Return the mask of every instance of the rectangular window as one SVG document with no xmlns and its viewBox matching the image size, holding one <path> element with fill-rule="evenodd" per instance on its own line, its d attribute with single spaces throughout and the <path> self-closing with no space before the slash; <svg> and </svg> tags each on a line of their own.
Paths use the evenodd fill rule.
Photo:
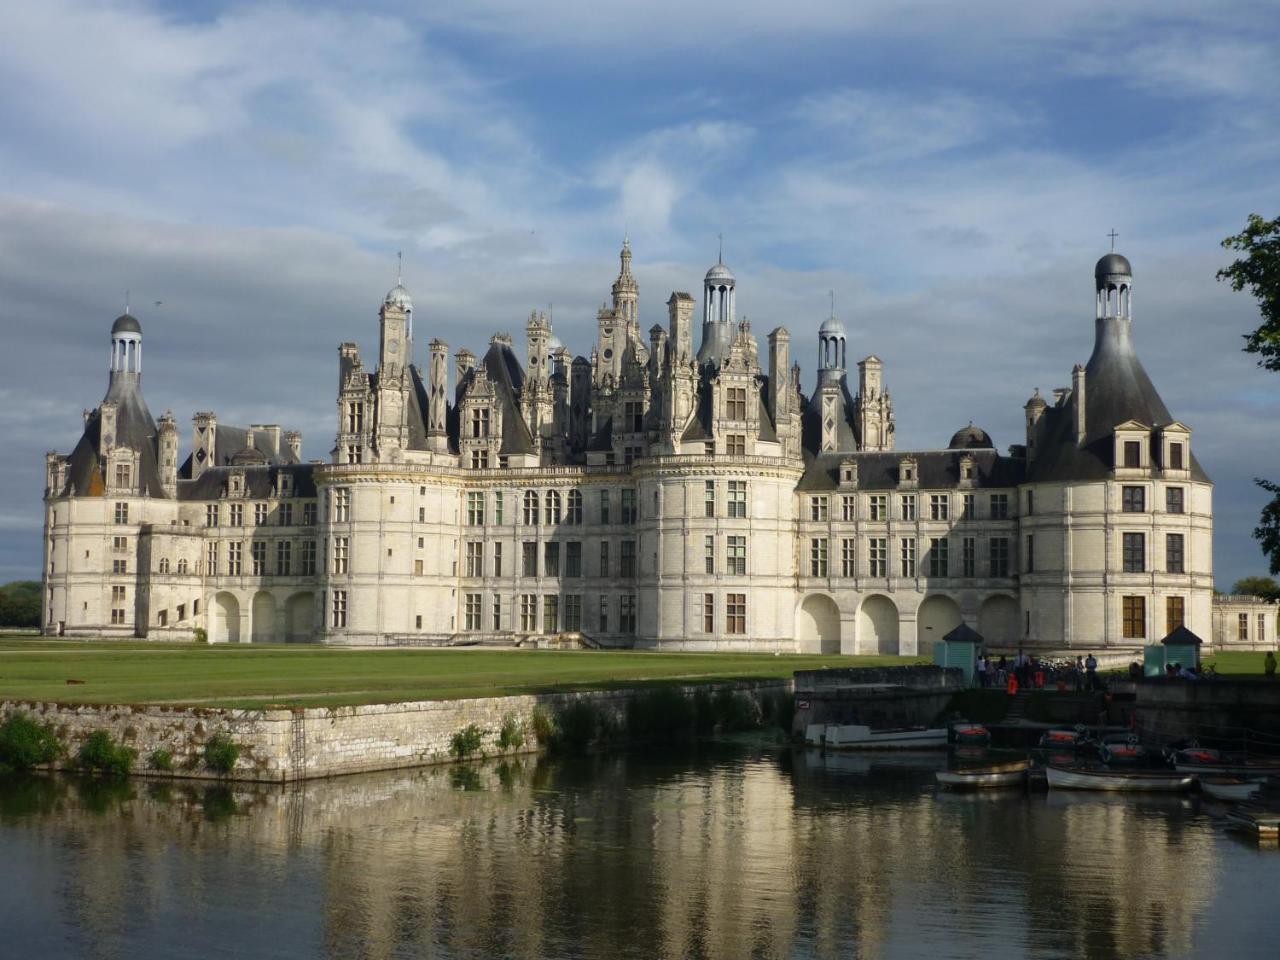
<svg viewBox="0 0 1280 960">
<path fill-rule="evenodd" d="M 1025 555 L 1024 559 L 1025 571 L 1029 573 L 1033 573 L 1035 569 L 1034 538 L 1034 534 L 1027 534 L 1025 538 Z"/>
<path fill-rule="evenodd" d="M 130 465 L 124 464 L 117 464 L 115 470 L 115 485 L 120 488 L 129 488 L 131 485 L 131 469 Z"/>
<path fill-rule="evenodd" d="M 598 628 L 601 633 L 608 633 L 610 621 L 609 615 L 610 601 L 608 596 L 602 595 L 599 597 L 598 614 Z"/>
<path fill-rule="evenodd" d="M 559 599 L 557 595 L 548 595 L 543 598 L 543 632 L 553 634 L 559 631 Z"/>
<path fill-rule="evenodd" d="M 265 503 L 255 503 L 254 508 L 254 524 L 259 527 L 268 523 L 268 505 Z"/>
<path fill-rule="evenodd" d="M 564 595 L 563 600 L 563 629 L 567 632 L 579 632 L 582 627 L 582 595 Z"/>
<path fill-rule="evenodd" d="M 625 401 L 624 406 L 624 417 L 623 430 L 635 433 L 644 432 L 644 410 L 643 403 L 639 401 Z"/>
<path fill-rule="evenodd" d="M 267 543 L 258 541 L 251 544 L 251 568 L 253 576 L 262 576 L 266 574 L 267 552 Z"/>
<path fill-rule="evenodd" d="M 746 421 L 746 396 L 747 392 L 745 388 L 736 387 L 727 389 L 727 420 Z"/>
<path fill-rule="evenodd" d="M 315 525 L 317 516 L 317 506 L 315 502 L 307 502 L 303 504 L 303 516 L 302 521 L 303 525 Z"/>
<path fill-rule="evenodd" d="M 853 495 L 843 495 L 841 498 L 841 518 L 843 522 L 851 522 L 855 521 L 857 517 L 856 506 L 856 497 Z"/>
<path fill-rule="evenodd" d="M 869 497 L 869 518 L 873 521 L 883 521 L 888 519 L 888 494 L 874 494 Z"/>
<path fill-rule="evenodd" d="M 948 559 L 949 543 L 948 538 L 930 538 L 929 561 L 929 576 L 934 577 L 949 577 L 949 563 Z"/>
<path fill-rule="evenodd" d="M 962 502 L 962 518 L 971 520 L 976 518 L 976 494 L 968 493 L 963 495 Z"/>
<path fill-rule="evenodd" d="M 1185 573 L 1184 544 L 1184 534 L 1166 534 L 1166 572 L 1180 574 Z"/>
<path fill-rule="evenodd" d="M 702 599 L 702 629 L 704 633 L 714 634 L 715 630 L 715 595 L 712 593 L 704 593 Z"/>
<path fill-rule="evenodd" d="M 549 526 L 561 523 L 562 509 L 562 498 L 560 492 L 556 490 L 549 490 L 544 497 L 544 523 Z"/>
<path fill-rule="evenodd" d="M 1184 449 L 1182 443 L 1171 443 L 1169 448 L 1170 452 L 1170 461 L 1169 468 L 1175 470 L 1180 470 L 1184 469 Z"/>
<path fill-rule="evenodd" d="M 210 576 L 218 576 L 218 544 L 215 542 L 207 544 L 206 551 L 206 573 Z"/>
<path fill-rule="evenodd" d="M 477 631 L 482 629 L 482 602 L 483 598 L 481 594 L 471 593 L 465 595 L 464 604 L 464 621 L 465 629 L 469 631 Z"/>
<path fill-rule="evenodd" d="M 119 502 L 114 505 L 114 522 L 117 524 L 127 524 L 129 521 L 129 503 Z"/>
<path fill-rule="evenodd" d="M 219 523 L 219 504 L 210 504 L 206 506 L 206 527 L 216 527 Z"/>
<path fill-rule="evenodd" d="M 610 524 L 610 494 L 608 490 L 601 490 L 599 493 L 599 502 L 600 524 Z"/>
<path fill-rule="evenodd" d="M 856 576 L 856 540 L 852 538 L 843 538 L 841 542 L 841 557 L 842 565 L 841 572 L 843 577 L 850 578 Z"/>
<path fill-rule="evenodd" d="M 741 457 L 746 455 L 746 440 L 745 435 L 739 434 L 729 434 L 726 439 L 726 453 L 730 456 L 737 456 Z"/>
<path fill-rule="evenodd" d="M 728 481 L 728 516 L 732 518 L 745 519 L 747 515 L 747 481 Z"/>
<path fill-rule="evenodd" d="M 283 526 L 293 526 L 293 504 L 285 502 L 278 505 L 277 509 L 278 525 Z"/>
<path fill-rule="evenodd" d="M 567 503 L 567 507 L 565 517 L 566 524 L 573 525 L 581 525 L 583 521 L 583 499 L 581 491 L 577 490 L 572 490 L 568 492 Z"/>
<path fill-rule="evenodd" d="M 1238 616 L 1237 640 L 1246 641 L 1249 639 L 1249 618 L 1247 613 L 1240 613 Z"/>
<path fill-rule="evenodd" d="M 1258 613 L 1256 620 L 1257 633 L 1256 635 L 1258 640 L 1265 640 L 1266 636 L 1265 625 L 1266 621 L 1265 614 Z"/>
<path fill-rule="evenodd" d="M 1126 486 L 1122 487 L 1122 512 L 1129 513 L 1138 513 L 1145 512 L 1145 488 L 1141 486 Z"/>
<path fill-rule="evenodd" d="M 630 488 L 624 488 L 621 492 L 621 522 L 624 524 L 635 524 L 637 519 L 636 491 Z"/>
<path fill-rule="evenodd" d="M 126 612 L 124 609 L 114 608 L 111 611 L 111 623 L 114 625 L 122 625 L 126 623 Z"/>
<path fill-rule="evenodd" d="M 424 561 L 420 558 L 415 558 L 414 563 L 414 575 L 421 576 L 424 574 Z"/>
<path fill-rule="evenodd" d="M 112 551 L 118 553 L 128 552 L 128 538 L 123 536 L 114 536 L 112 539 Z"/>
<path fill-rule="evenodd" d="M 900 576 L 906 578 L 915 577 L 917 568 L 917 541 L 913 538 L 901 538 L 900 543 Z"/>
<path fill-rule="evenodd" d="M 1171 633 L 1179 627 L 1183 626 L 1185 622 L 1184 598 L 1180 596 L 1166 597 L 1166 634 Z"/>
<path fill-rule="evenodd" d="M 350 488 L 340 488 L 333 488 L 333 521 L 338 522 L 346 522 L 350 521 L 351 492 Z"/>
<path fill-rule="evenodd" d="M 993 537 L 989 542 L 990 577 L 1009 577 L 1009 543 L 1008 538 L 1000 537 Z"/>
<path fill-rule="evenodd" d="M 1122 540 L 1123 558 L 1123 571 L 1127 573 L 1140 573 L 1145 571 L 1145 535 L 1141 533 L 1124 533 Z"/>
<path fill-rule="evenodd" d="M 636 617 L 636 595 L 624 595 L 619 598 L 619 631 L 625 634 L 634 634 L 637 628 Z"/>
<path fill-rule="evenodd" d="M 466 577 L 482 577 L 484 573 L 484 545 L 482 541 L 468 541 L 465 545 L 465 563 Z"/>
<path fill-rule="evenodd" d="M 610 554 L 610 546 L 609 541 L 601 541 L 600 546 L 598 576 L 607 578 L 610 574 L 610 567 L 611 563 Z"/>
<path fill-rule="evenodd" d="M 1026 490 L 1026 515 L 1030 516 L 1034 514 L 1034 491 L 1030 490 Z"/>
<path fill-rule="evenodd" d="M 347 574 L 349 569 L 349 537 L 334 537 L 333 542 L 333 574 Z"/>
<path fill-rule="evenodd" d="M 902 495 L 900 498 L 900 518 L 905 521 L 914 521 L 916 518 L 916 495 Z"/>
<path fill-rule="evenodd" d="M 1008 519 L 1008 494 L 990 494 L 990 518 L 999 520 Z"/>
<path fill-rule="evenodd" d="M 887 538 L 869 538 L 869 575 L 873 577 L 887 577 Z"/>
<path fill-rule="evenodd" d="M 474 439 L 480 439 L 489 437 L 490 412 L 489 408 L 477 406 L 472 408 L 470 422 L 470 436 Z"/>
<path fill-rule="evenodd" d="M 522 541 L 522 563 L 521 572 L 524 577 L 537 577 L 537 543 L 534 541 Z"/>
<path fill-rule="evenodd" d="M 127 588 L 122 585 L 112 585 L 112 604 L 123 604 L 126 600 L 127 592 Z"/>
<path fill-rule="evenodd" d="M 1141 443 L 1137 441 L 1125 441 L 1123 445 L 1123 464 L 1125 468 L 1139 468 L 1141 465 Z"/>
<path fill-rule="evenodd" d="M 485 524 L 485 493 L 476 491 L 467 493 L 467 524 L 473 526 L 479 526 Z"/>
<path fill-rule="evenodd" d="M 936 521 L 944 521 L 949 519 L 949 497 L 945 494 L 930 494 L 930 519 Z"/>
<path fill-rule="evenodd" d="M 363 459 L 362 446 L 357 444 L 352 444 L 347 446 L 347 462 L 350 464 L 361 464 Z"/>
<path fill-rule="evenodd" d="M 704 481 L 704 517 L 715 517 L 716 511 L 715 482 L 711 480 Z"/>
<path fill-rule="evenodd" d="M 243 504 L 231 504 L 229 507 L 229 522 L 232 527 L 240 527 L 244 525 L 244 508 Z"/>
<path fill-rule="evenodd" d="M 708 575 L 714 575 L 716 566 L 715 561 L 715 539 L 714 535 L 706 535 L 704 538 L 704 573 Z"/>
<path fill-rule="evenodd" d="M 292 543 L 289 541 L 277 541 L 276 548 L 276 575 L 281 576 L 286 576 L 291 573 L 292 559 Z"/>
<path fill-rule="evenodd" d="M 810 538 L 810 577 L 827 577 L 829 572 L 828 559 L 828 541 L 824 538 Z"/>
<path fill-rule="evenodd" d="M 301 552 L 300 574 L 306 576 L 313 576 L 316 572 L 316 543 L 313 539 L 300 542 Z"/>
<path fill-rule="evenodd" d="M 578 541 L 571 541 L 566 543 L 565 576 L 571 578 L 582 578 L 582 543 Z"/>
<path fill-rule="evenodd" d="M 240 576 L 242 571 L 242 543 L 238 541 L 233 541 L 227 543 L 227 552 L 228 558 L 227 571 L 229 576 Z"/>
<path fill-rule="evenodd" d="M 499 577 L 503 575 L 503 541 L 495 541 L 493 544 L 493 568 L 494 576 Z"/>
<path fill-rule="evenodd" d="M 1170 487 L 1166 489 L 1166 512 L 1173 514 L 1183 514 L 1185 509 L 1184 502 L 1184 488 L 1178 487 Z"/>
<path fill-rule="evenodd" d="M 1145 597 L 1137 596 L 1124 596 L 1122 600 L 1122 630 L 1124 639 L 1143 639 L 1146 635 L 1146 604 Z"/>
<path fill-rule="evenodd" d="M 520 602 L 520 623 L 522 632 L 537 632 L 537 596 L 533 594 L 522 594 Z"/>
<path fill-rule="evenodd" d="M 976 576 L 976 538 L 970 537 L 964 537 L 962 540 L 962 576 L 968 578 L 972 578 Z"/>
<path fill-rule="evenodd" d="M 636 542 L 632 540 L 622 540 L 620 544 L 620 565 L 619 576 L 626 578 L 636 577 Z"/>
<path fill-rule="evenodd" d="M 539 500 L 537 492 L 532 490 L 526 490 L 523 496 L 523 524 L 526 526 L 537 526 L 539 518 Z"/>
<path fill-rule="evenodd" d="M 346 432 L 351 433 L 361 433 L 363 430 L 363 417 L 364 405 L 360 402 L 347 402 L 347 427 Z"/>
<path fill-rule="evenodd" d="M 505 503 L 503 491 L 496 491 L 494 495 L 494 523 L 500 525 L 504 524 L 504 511 Z"/>
<path fill-rule="evenodd" d="M 731 593 L 726 595 L 726 608 L 725 629 L 727 634 L 742 635 L 746 634 L 746 593 Z"/>
<path fill-rule="evenodd" d="M 560 574 L 560 544 L 557 542 L 548 542 L 544 544 L 544 575 L 550 577 L 558 577 Z"/>
<path fill-rule="evenodd" d="M 736 535 L 726 536 L 726 557 L 727 561 L 726 574 L 733 576 L 745 576 L 747 572 L 747 557 L 746 536 Z"/>
<path fill-rule="evenodd" d="M 345 628 L 347 624 L 347 590 L 334 590 L 332 594 L 331 617 L 331 626 L 335 628 Z"/>
<path fill-rule="evenodd" d="M 825 496 L 810 496 L 810 521 L 817 522 L 824 522 L 828 520 L 828 498 Z"/>
</svg>

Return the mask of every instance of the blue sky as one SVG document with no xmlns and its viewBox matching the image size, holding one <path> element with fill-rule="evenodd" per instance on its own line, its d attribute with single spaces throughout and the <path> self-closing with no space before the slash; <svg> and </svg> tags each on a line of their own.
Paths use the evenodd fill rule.
<svg viewBox="0 0 1280 960">
<path fill-rule="evenodd" d="M 787 325 L 811 386 L 817 330 L 833 290 L 855 354 L 883 357 L 904 448 L 934 449 L 971 418 L 1004 446 L 1019 441 L 1025 398 L 1064 385 L 1092 348 L 1092 268 L 1113 226 L 1135 269 L 1135 337 L 1145 365 L 1216 483 L 1218 584 L 1265 569 L 1250 532 L 1264 499 L 1250 477 L 1280 478 L 1280 382 L 1239 351 L 1240 335 L 1258 323 L 1254 302 L 1213 280 L 1228 259 L 1218 244 L 1252 213 L 1279 215 L 1280 10 L 1274 3 L 1092 2 L 1051 4 L 893 2 L 683 3 L 472 2 L 451 11 L 434 4 L 174 4 L 7 0 L 0 44 L 0 309 L 8 347 L 0 356 L 0 579 L 38 575 L 44 451 L 71 449 L 81 417 L 104 393 L 108 330 L 129 288 L 146 334 L 145 392 L 154 414 L 214 409 L 224 422 L 277 422 L 304 430 L 306 455 L 324 458 L 332 441 L 336 347 L 343 339 L 376 344 L 376 310 L 401 250 L 417 309 L 419 352 L 433 335 L 476 350 L 493 331 L 520 332 L 529 310 L 554 303 L 556 332 L 574 352 L 589 352 L 594 306 L 607 296 L 623 232 L 631 233 L 644 327 L 663 320 L 670 290 L 696 290 L 721 233 L 739 284 L 739 308 L 759 331 Z"/>
</svg>

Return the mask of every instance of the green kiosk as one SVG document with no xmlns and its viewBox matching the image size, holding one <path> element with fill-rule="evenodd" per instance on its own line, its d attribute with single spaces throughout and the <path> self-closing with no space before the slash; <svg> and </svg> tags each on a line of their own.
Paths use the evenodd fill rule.
<svg viewBox="0 0 1280 960">
<path fill-rule="evenodd" d="M 933 655 L 935 664 L 942 667 L 958 667 L 963 670 L 967 683 L 971 685 L 975 682 L 975 675 L 978 653 L 985 643 L 983 637 L 967 624 L 961 623 L 934 645 Z"/>
<path fill-rule="evenodd" d="M 1171 631 L 1159 644 L 1144 647 L 1144 677 L 1164 677 L 1168 664 L 1177 664 L 1179 668 L 1192 667 L 1198 668 L 1200 664 L 1200 649 L 1203 643 L 1201 638 L 1183 624 Z"/>
</svg>

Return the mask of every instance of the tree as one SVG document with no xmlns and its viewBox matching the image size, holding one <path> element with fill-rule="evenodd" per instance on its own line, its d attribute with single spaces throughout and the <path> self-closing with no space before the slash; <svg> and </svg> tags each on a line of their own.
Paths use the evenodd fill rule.
<svg viewBox="0 0 1280 960">
<path fill-rule="evenodd" d="M 1244 231 L 1223 241 L 1224 248 L 1241 252 L 1245 255 L 1217 273 L 1217 279 L 1230 281 L 1232 288 L 1237 291 L 1247 289 L 1258 300 L 1262 323 L 1258 328 L 1244 336 L 1246 343 L 1243 351 L 1259 355 L 1259 366 L 1280 373 L 1280 217 L 1267 221 L 1257 214 L 1250 214 Z M 1280 575 L 1280 484 L 1256 477 L 1255 483 L 1273 496 L 1272 500 L 1263 508 L 1259 526 L 1252 532 L 1269 561 L 1270 573 Z"/>
<path fill-rule="evenodd" d="M 1254 576 L 1243 578 L 1236 581 L 1232 588 L 1232 595 L 1249 595 L 1272 601 L 1280 600 L 1280 583 L 1271 577 Z"/>
<path fill-rule="evenodd" d="M 16 581 L 0 586 L 0 627 L 38 627 L 40 623 L 41 597 L 41 584 L 37 581 Z"/>
</svg>

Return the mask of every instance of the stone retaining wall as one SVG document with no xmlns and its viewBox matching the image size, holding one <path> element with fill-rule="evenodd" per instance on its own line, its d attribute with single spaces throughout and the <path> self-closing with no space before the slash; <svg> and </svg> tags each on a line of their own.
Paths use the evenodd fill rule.
<svg viewBox="0 0 1280 960">
<path fill-rule="evenodd" d="M 541 749 L 534 732 L 533 716 L 539 707 L 552 715 L 575 701 L 588 701 L 616 724 L 625 722 L 629 702 L 652 691 L 649 688 L 440 701 L 423 701 L 330 708 L 239 710 L 172 706 L 69 705 L 52 702 L 0 701 L 0 718 L 19 710 L 53 726 L 68 745 L 68 756 L 73 759 L 82 741 L 95 730 L 106 730 L 117 740 L 138 751 L 136 773 L 217 779 L 203 764 L 204 745 L 217 733 L 227 733 L 242 749 L 231 779 L 277 782 L 419 766 L 454 761 L 449 748 L 455 734 L 473 725 L 483 731 L 481 753 L 486 756 L 533 752 Z M 794 685 L 788 680 L 679 686 L 678 691 L 691 698 L 698 691 L 730 690 L 748 697 L 758 706 L 768 694 L 791 694 Z M 500 729 L 508 717 L 523 732 L 524 742 L 519 748 L 500 750 L 497 743 Z M 161 748 L 173 753 L 174 769 L 171 774 L 148 769 L 148 757 Z"/>
</svg>

